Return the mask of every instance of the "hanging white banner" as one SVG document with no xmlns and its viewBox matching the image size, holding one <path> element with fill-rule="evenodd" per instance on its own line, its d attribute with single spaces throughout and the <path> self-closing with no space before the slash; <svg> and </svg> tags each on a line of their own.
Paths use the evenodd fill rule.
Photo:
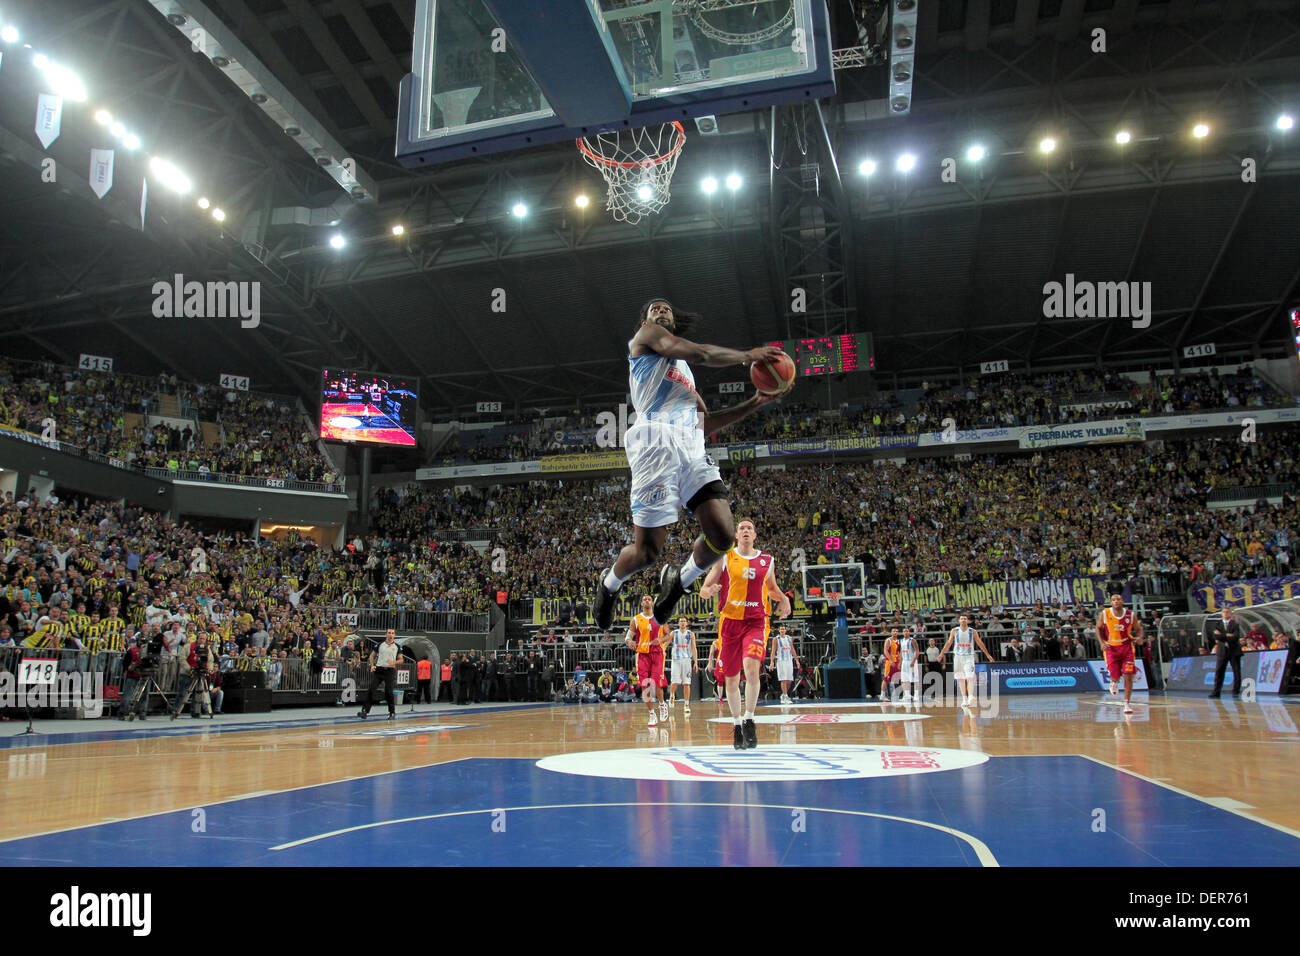
<svg viewBox="0 0 1300 956">
<path fill-rule="evenodd" d="M 38 98 L 38 106 L 36 116 L 35 131 L 43 147 L 48 149 L 51 143 L 59 137 L 61 128 L 62 98 L 54 94 L 41 93 Z"/>
<path fill-rule="evenodd" d="M 114 151 L 110 149 L 91 149 L 91 156 L 89 180 L 90 187 L 100 200 L 112 188 L 113 180 Z"/>
<path fill-rule="evenodd" d="M 145 223 L 145 216 L 147 200 L 147 179 L 142 179 L 142 185 L 140 205 L 140 210 L 141 230 L 143 231 Z"/>
</svg>

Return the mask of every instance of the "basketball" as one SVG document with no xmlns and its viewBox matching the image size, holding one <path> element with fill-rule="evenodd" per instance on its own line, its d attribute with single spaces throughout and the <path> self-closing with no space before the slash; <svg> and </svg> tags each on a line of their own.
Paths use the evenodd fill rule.
<svg viewBox="0 0 1300 956">
<path fill-rule="evenodd" d="M 750 367 L 750 377 L 756 389 L 762 394 L 782 394 L 792 387 L 795 377 L 795 364 L 788 354 L 782 353 L 775 362 L 764 360 L 753 363 Z"/>
</svg>

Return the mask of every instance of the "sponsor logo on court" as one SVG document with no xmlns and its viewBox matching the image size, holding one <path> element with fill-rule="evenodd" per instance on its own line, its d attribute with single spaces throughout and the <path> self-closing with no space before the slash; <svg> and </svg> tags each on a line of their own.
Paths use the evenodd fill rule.
<svg viewBox="0 0 1300 956">
<path fill-rule="evenodd" d="M 967 768 L 987 762 L 989 756 L 973 751 L 952 749 L 860 746 L 761 746 L 756 750 L 737 751 L 729 747 L 663 747 L 577 753 L 551 756 L 538 761 L 538 768 L 555 772 L 620 779 L 760 782 L 764 781 L 841 780 L 935 772 Z"/>
<path fill-rule="evenodd" d="M 825 725 L 903 721 L 929 719 L 929 715 L 900 712 L 885 713 L 870 713 L 820 714 L 758 714 L 753 718 L 757 724 L 796 725 Z M 732 719 L 727 717 L 711 718 L 711 723 L 731 723 Z"/>
<path fill-rule="evenodd" d="M 457 725 L 435 724 L 404 727 L 383 728 L 358 732 L 327 733 L 321 736 L 340 737 L 390 737 L 443 732 L 460 729 L 467 729 L 478 725 Z"/>
<path fill-rule="evenodd" d="M 1041 677 L 1012 677 L 1006 679 L 1005 684 L 1008 688 L 1025 687 L 1076 687 L 1076 679 L 1072 676 L 1043 676 Z"/>
</svg>

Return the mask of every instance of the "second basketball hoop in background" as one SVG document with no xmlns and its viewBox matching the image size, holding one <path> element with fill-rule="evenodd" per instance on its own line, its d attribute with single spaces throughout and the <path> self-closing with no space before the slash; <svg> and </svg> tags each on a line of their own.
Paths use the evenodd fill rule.
<svg viewBox="0 0 1300 956">
<path fill-rule="evenodd" d="M 671 178 L 685 142 L 685 132 L 682 123 L 674 121 L 641 128 L 603 133 L 576 139 L 576 144 L 587 162 L 600 171 L 608 186 L 606 208 L 616 220 L 636 223 L 645 215 L 659 212 L 669 202 Z"/>
</svg>

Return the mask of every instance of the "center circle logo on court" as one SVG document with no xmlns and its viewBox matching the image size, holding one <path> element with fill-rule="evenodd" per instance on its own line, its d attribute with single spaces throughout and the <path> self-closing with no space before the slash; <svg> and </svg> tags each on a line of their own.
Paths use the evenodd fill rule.
<svg viewBox="0 0 1300 956">
<path fill-rule="evenodd" d="M 818 714 L 812 713 L 772 714 L 756 714 L 754 720 L 756 724 L 794 725 L 816 725 L 913 721 L 929 719 L 929 715 L 898 712 L 874 712 L 869 713 Z M 711 718 L 710 723 L 732 723 L 732 718 L 727 717 Z"/>
<path fill-rule="evenodd" d="M 889 746 L 773 746 L 737 751 L 729 747 L 667 747 L 596 751 L 550 756 L 536 762 L 539 769 L 585 776 L 645 780 L 737 781 L 746 782 L 813 780 L 840 780 L 908 775 L 959 769 L 979 765 L 989 760 L 986 754 L 967 750 Z"/>
</svg>

